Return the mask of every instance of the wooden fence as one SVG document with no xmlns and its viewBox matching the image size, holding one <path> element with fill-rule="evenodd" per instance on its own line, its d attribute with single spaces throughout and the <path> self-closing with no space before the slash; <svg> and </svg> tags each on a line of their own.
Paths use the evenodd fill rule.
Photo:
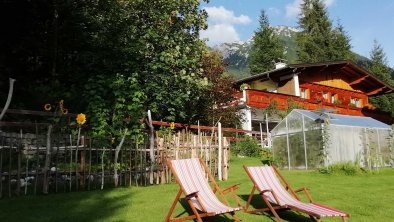
<svg viewBox="0 0 394 222">
<path fill-rule="evenodd" d="M 53 133 L 48 144 L 48 136 L 44 133 L 25 133 L 21 130 L 17 132 L 0 132 L 0 198 L 34 194 L 79 191 L 84 190 L 101 189 L 114 186 L 114 167 L 115 143 L 105 148 L 104 141 L 96 140 L 83 134 L 78 141 L 77 135 L 62 133 Z M 200 131 L 194 132 L 184 129 L 175 132 L 171 130 L 163 131 L 155 131 L 154 161 L 150 159 L 149 138 L 148 132 L 142 141 L 131 137 L 127 138 L 119 155 L 119 160 L 116 166 L 119 172 L 118 176 L 119 186 L 145 186 L 151 184 L 160 184 L 172 182 L 172 175 L 165 163 L 167 159 L 178 159 L 196 157 L 202 158 L 208 165 L 212 173 L 220 179 L 227 179 L 229 167 L 229 141 L 222 136 L 220 130 L 212 131 Z"/>
</svg>

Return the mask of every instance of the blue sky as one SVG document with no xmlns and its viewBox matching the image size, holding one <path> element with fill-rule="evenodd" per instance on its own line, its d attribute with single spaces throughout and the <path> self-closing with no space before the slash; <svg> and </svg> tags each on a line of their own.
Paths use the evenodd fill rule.
<svg viewBox="0 0 394 222">
<path fill-rule="evenodd" d="M 206 9 L 209 16 L 208 20 L 209 28 L 201 33 L 201 37 L 209 39 L 208 45 L 213 45 L 224 42 L 245 41 L 249 39 L 258 27 L 258 18 L 261 10 L 264 9 L 268 14 L 271 25 L 283 25 L 297 27 L 297 19 L 299 12 L 299 6 L 302 0 L 211 0 L 208 4 L 203 3 L 202 7 Z M 383 48 L 390 66 L 394 67 L 394 0 L 324 0 L 327 7 L 329 16 L 335 26 L 338 19 L 351 38 L 352 50 L 368 58 L 373 45 L 374 38 L 380 43 Z"/>
</svg>

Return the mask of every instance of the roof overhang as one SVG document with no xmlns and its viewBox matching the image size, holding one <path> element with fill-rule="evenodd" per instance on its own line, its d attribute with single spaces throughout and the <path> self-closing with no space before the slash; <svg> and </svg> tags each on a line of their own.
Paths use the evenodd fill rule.
<svg viewBox="0 0 394 222">
<path fill-rule="evenodd" d="M 394 92 L 394 88 L 376 77 L 368 71 L 349 60 L 337 60 L 339 61 L 334 61 L 315 63 L 310 63 L 294 64 L 286 65 L 285 67 L 269 71 L 255 75 L 239 80 L 235 84 L 237 87 L 244 83 L 249 83 L 258 80 L 265 81 L 269 79 L 275 82 L 278 82 L 282 80 L 287 76 L 296 74 L 303 75 L 310 73 L 319 72 L 338 72 L 346 76 L 348 80 L 350 85 L 354 88 L 359 89 L 365 92 L 369 96 L 373 96 L 385 94 L 392 93 Z"/>
</svg>

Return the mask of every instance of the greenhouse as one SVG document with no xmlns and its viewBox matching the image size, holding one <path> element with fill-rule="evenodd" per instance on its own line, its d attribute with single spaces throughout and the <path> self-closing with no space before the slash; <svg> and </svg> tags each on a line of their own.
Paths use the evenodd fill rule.
<svg viewBox="0 0 394 222">
<path fill-rule="evenodd" d="M 333 114 L 331 110 L 324 110 L 324 109 L 312 111 L 293 109 L 271 132 L 271 136 L 273 143 L 273 154 L 277 164 L 284 168 L 291 169 L 311 169 L 338 163 L 350 161 L 363 167 L 373 168 L 382 167 L 391 167 L 394 165 L 393 158 L 393 133 L 390 126 L 374 119 L 369 117 L 352 116 Z"/>
</svg>

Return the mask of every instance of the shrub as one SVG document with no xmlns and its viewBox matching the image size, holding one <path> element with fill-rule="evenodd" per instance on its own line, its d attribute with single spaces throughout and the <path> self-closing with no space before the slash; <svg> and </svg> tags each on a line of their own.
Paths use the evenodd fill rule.
<svg viewBox="0 0 394 222">
<path fill-rule="evenodd" d="M 272 149 L 268 148 L 262 148 L 261 151 L 261 159 L 263 164 L 272 165 L 274 161 L 273 158 Z"/>
<path fill-rule="evenodd" d="M 321 168 L 318 169 L 319 172 L 325 174 L 337 174 L 352 175 L 356 175 L 361 173 L 364 172 L 359 166 L 351 162 L 342 162 L 344 163 L 339 163 L 331 165 L 327 167 Z"/>
<path fill-rule="evenodd" d="M 258 144 L 257 140 L 251 137 L 250 137 L 247 136 L 239 140 L 238 143 L 232 143 L 231 145 L 231 149 L 235 155 L 241 156 L 254 157 L 260 157 L 261 153 L 260 154 L 261 148 L 262 147 Z"/>
</svg>

